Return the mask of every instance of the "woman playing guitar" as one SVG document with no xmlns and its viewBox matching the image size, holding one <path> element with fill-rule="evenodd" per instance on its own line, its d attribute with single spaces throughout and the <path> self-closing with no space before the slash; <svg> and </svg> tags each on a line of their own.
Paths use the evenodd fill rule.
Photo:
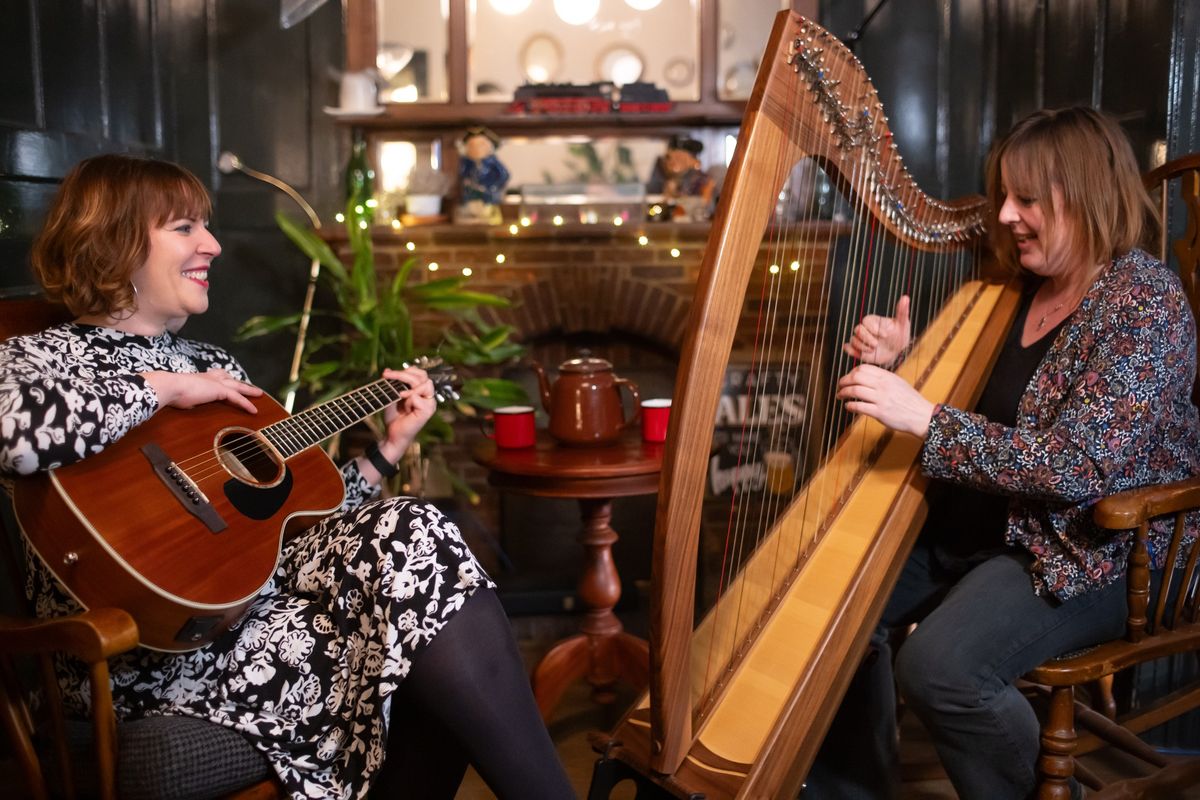
<svg viewBox="0 0 1200 800">
<path fill-rule="evenodd" d="M 138 648 L 111 663 L 114 702 L 120 718 L 175 714 L 203 718 L 238 730 L 266 754 L 286 791 L 296 797 L 391 797 L 452 797 L 469 760 L 501 798 L 573 798 L 538 713 L 504 613 L 487 578 L 455 528 L 436 508 L 408 497 L 374 500 L 379 484 L 435 410 L 433 384 L 419 368 L 383 372 L 406 387 L 386 410 L 386 438 L 342 468 L 346 499 L 338 511 L 284 542 L 276 570 L 240 621 L 202 648 L 173 654 Z M 74 321 L 0 344 L 0 478 L 8 489 L 24 475 L 68 466 L 101 452 L 166 407 L 186 410 L 220 402 L 253 414 L 262 391 L 250 384 L 242 367 L 222 348 L 177 336 L 189 316 L 207 311 L 210 271 L 221 248 L 207 227 L 211 201 L 198 178 L 175 164 L 117 155 L 86 159 L 69 173 L 55 198 L 31 258 L 45 291 L 75 314 Z M 42 560 L 27 547 L 33 597 L 40 615 L 78 612 L 79 605 Z M 89 705 L 86 672 L 63 665 L 60 681 L 72 710 L 83 714 Z"/>
</svg>

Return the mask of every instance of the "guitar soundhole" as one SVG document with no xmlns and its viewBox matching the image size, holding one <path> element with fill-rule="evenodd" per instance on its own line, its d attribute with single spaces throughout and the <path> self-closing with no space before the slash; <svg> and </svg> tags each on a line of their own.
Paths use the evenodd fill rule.
<svg viewBox="0 0 1200 800">
<path fill-rule="evenodd" d="M 264 443 L 262 439 L 252 431 L 241 429 L 226 429 L 219 434 L 217 440 L 217 453 L 222 464 L 231 475 L 241 481 L 265 487 L 276 484 L 283 477 L 283 465 L 278 459 L 277 454 Z"/>
</svg>

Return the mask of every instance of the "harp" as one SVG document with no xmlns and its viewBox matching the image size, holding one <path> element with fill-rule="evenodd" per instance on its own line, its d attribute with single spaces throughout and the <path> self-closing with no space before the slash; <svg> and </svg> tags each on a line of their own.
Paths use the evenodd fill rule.
<svg viewBox="0 0 1200 800">
<path fill-rule="evenodd" d="M 818 25 L 786 10 L 778 14 L 745 116 L 704 257 L 681 360 L 658 503 L 652 569 L 650 688 L 604 741 L 605 764 L 646 777 L 678 797 L 795 797 L 925 516 L 924 481 L 918 465 L 920 442 L 864 418 L 848 419 L 832 396 L 833 383 L 853 364 L 839 349 L 864 312 L 888 313 L 902 293 L 913 297 L 915 340 L 895 369 L 930 400 L 971 408 L 1015 314 L 1019 294 L 1014 285 L 980 278 L 986 205 L 982 196 L 946 203 L 924 195 L 903 166 L 870 80 L 853 54 Z M 770 366 L 776 382 L 805 400 L 803 421 L 759 419 L 755 437 L 742 437 L 728 509 L 719 599 L 704 614 L 697 614 L 697 556 L 719 395 L 732 352 L 748 359 L 746 407 L 760 409 L 786 406 L 754 397 L 771 381 L 754 379 Z M 812 208 L 816 193 L 791 190 L 799 164 L 817 164 L 844 195 L 855 220 L 791 221 L 790 204 Z M 795 480 L 763 464 L 755 455 L 772 448 L 791 458 Z"/>
</svg>

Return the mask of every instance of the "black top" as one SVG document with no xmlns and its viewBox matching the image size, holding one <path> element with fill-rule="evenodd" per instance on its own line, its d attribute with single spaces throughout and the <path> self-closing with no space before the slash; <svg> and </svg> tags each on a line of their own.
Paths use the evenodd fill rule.
<svg viewBox="0 0 1200 800">
<path fill-rule="evenodd" d="M 1004 536 L 1007 525 L 1008 497 L 961 486 L 942 485 L 940 493 L 933 500 L 923 534 L 932 543 L 943 561 L 972 563 L 983 559 L 1005 548 Z M 1037 288 L 1036 284 L 1025 290 L 1014 321 L 974 411 L 992 421 L 1010 427 L 1016 427 L 1019 402 L 1040 363 L 1066 321 L 1061 321 L 1028 347 L 1023 347 L 1020 341 L 1033 296 Z"/>
</svg>

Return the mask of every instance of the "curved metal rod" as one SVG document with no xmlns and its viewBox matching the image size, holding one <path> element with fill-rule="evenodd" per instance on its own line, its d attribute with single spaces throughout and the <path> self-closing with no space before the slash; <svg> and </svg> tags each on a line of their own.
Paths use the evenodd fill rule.
<svg viewBox="0 0 1200 800">
<path fill-rule="evenodd" d="M 320 230 L 322 226 L 319 218 L 309 203 L 290 185 L 275 177 L 246 166 L 237 155 L 229 151 L 222 151 L 217 162 L 218 169 L 225 175 L 238 171 L 277 188 L 286 194 L 298 204 L 308 217 L 314 229 Z M 288 377 L 289 386 L 297 382 L 317 284 L 320 272 L 320 262 L 314 258 L 311 262 L 308 283 L 299 321 L 296 341 Z M 290 414 L 294 406 L 296 391 L 293 387 L 287 392 L 283 405 Z"/>
</svg>

